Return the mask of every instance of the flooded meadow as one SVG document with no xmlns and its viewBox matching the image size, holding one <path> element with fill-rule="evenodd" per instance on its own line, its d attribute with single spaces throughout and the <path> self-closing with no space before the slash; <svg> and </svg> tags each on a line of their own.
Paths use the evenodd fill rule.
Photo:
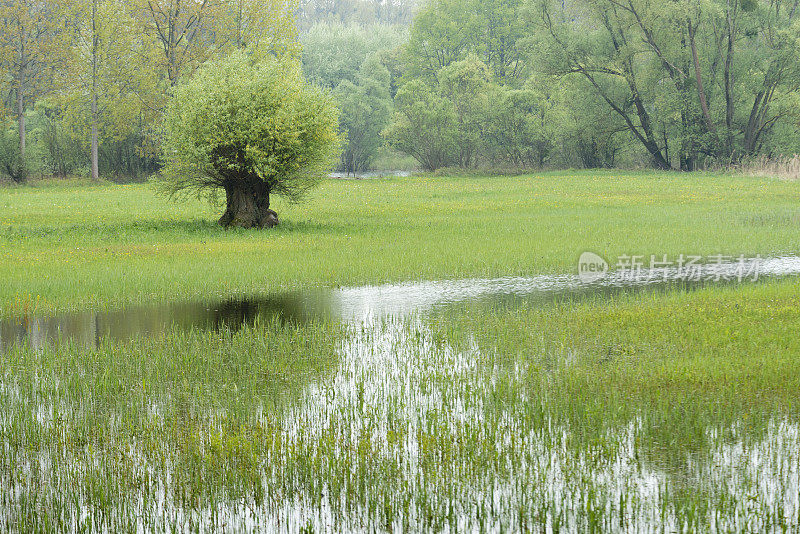
<svg viewBox="0 0 800 534">
<path fill-rule="evenodd" d="M 286 293 L 270 299 L 183 303 L 49 317 L 20 317 L 0 322 L 0 529 L 16 531 L 212 531 L 373 532 L 377 531 L 706 532 L 788 532 L 800 525 L 800 420 L 797 413 L 798 343 L 795 333 L 800 257 L 764 258 L 757 279 L 729 281 L 743 266 L 731 263 L 700 272 L 691 281 L 681 272 L 666 270 L 632 279 L 613 272 L 590 284 L 573 275 L 439 281 Z"/>
</svg>

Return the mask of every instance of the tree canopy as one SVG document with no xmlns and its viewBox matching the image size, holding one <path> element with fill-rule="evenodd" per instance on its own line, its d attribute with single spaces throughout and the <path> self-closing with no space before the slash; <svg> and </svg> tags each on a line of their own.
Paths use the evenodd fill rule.
<svg viewBox="0 0 800 534">
<path fill-rule="evenodd" d="M 329 171 L 339 156 L 338 111 L 329 95 L 304 81 L 298 62 L 289 58 L 279 59 L 269 56 L 258 60 L 239 51 L 227 58 L 207 63 L 186 83 L 177 87 L 167 106 L 164 123 L 162 185 L 171 195 L 185 192 L 202 194 L 224 189 L 228 208 L 220 223 L 226 226 L 266 226 L 274 215 L 268 212 L 270 195 L 276 194 L 296 202 Z"/>
<path fill-rule="evenodd" d="M 388 147 L 414 157 L 420 167 L 597 167 L 630 166 L 687 170 L 800 153 L 800 23 L 796 0 L 707 0 L 659 2 L 645 0 L 225 0 L 21 0 L 0 3 L 0 85 L 4 90 L 0 173 L 21 181 L 29 174 L 145 177 L 159 169 L 159 127 L 171 89 L 185 83 L 204 65 L 241 50 L 253 57 L 299 59 L 306 79 L 328 90 L 341 110 L 338 128 L 344 143 L 338 170 L 355 173 L 396 161 L 411 165 Z"/>
</svg>

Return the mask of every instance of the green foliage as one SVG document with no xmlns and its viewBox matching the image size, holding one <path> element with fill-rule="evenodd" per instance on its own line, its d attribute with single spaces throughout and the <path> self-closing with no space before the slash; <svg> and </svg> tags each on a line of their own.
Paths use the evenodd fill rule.
<svg viewBox="0 0 800 534">
<path fill-rule="evenodd" d="M 162 117 L 168 88 L 181 82 L 207 61 L 244 49 L 252 56 L 301 57 L 306 80 L 330 90 L 343 112 L 338 125 L 346 146 L 338 167 L 349 172 L 372 166 L 378 149 L 386 149 L 378 133 L 385 129 L 390 143 L 421 161 L 423 166 L 598 167 L 654 165 L 659 168 L 690 170 L 800 152 L 800 12 L 791 0 L 703 0 L 696 3 L 598 0 L 432 0 L 423 3 L 412 0 L 263 0 L 223 0 L 186 4 L 176 0 L 94 0 L 38 2 L 27 0 L 0 8 L 8 30 L 0 45 L 7 110 L 21 124 L 44 97 L 57 108 L 51 126 L 78 139 L 84 152 L 99 155 L 104 174 L 146 174 L 155 170 L 160 138 L 153 134 Z M 46 133 L 38 123 L 22 129 L 36 137 L 19 144 L 30 149 L 16 173 L 67 173 L 83 167 L 63 156 L 66 140 L 56 143 L 52 128 Z M 448 88 L 447 77 L 474 78 L 478 63 L 484 71 L 481 87 Z M 409 94 L 418 94 L 433 106 L 428 111 L 409 103 Z"/>
<path fill-rule="evenodd" d="M 438 149 L 425 149 L 427 153 L 451 154 L 437 159 L 461 166 L 492 165 L 613 167 L 619 165 L 643 165 L 690 170 L 706 165 L 726 164 L 754 154 L 792 154 L 800 150 L 798 92 L 800 72 L 797 61 L 800 24 L 792 2 L 731 1 L 711 0 L 690 6 L 680 3 L 662 4 L 636 0 L 622 4 L 609 0 L 583 0 L 579 2 L 497 0 L 493 2 L 434 0 L 419 12 L 410 31 L 409 43 L 403 48 L 401 85 L 419 80 L 433 92 L 457 107 L 455 122 L 445 122 Z M 441 74 L 474 55 L 488 70 L 489 107 L 459 105 L 442 85 Z M 399 104 L 393 127 L 386 129 L 395 146 L 416 157 L 421 150 L 412 143 L 411 126 L 430 125 L 435 112 L 418 109 L 416 121 Z M 471 157 L 452 154 L 446 139 L 453 138 Z"/>
<path fill-rule="evenodd" d="M 379 134 L 388 123 L 392 110 L 392 75 L 384 64 L 384 56 L 406 38 L 404 31 L 389 25 L 359 26 L 348 26 L 338 23 L 321 23 L 313 26 L 303 38 L 303 69 L 307 79 L 320 86 L 332 89 L 334 97 L 340 109 L 340 129 L 346 140 L 339 169 L 349 173 L 368 170 L 383 142 Z"/>
<path fill-rule="evenodd" d="M 302 57 L 303 71 L 308 81 L 333 90 L 344 80 L 355 83 L 357 76 L 367 58 L 373 55 L 379 55 L 396 47 L 406 40 L 406 31 L 397 27 L 386 25 L 361 26 L 336 23 L 319 23 L 310 28 L 301 40 L 303 48 Z"/>
<path fill-rule="evenodd" d="M 623 8 L 611 0 L 587 0 L 576 4 L 543 0 L 532 11 L 532 20 L 540 20 L 538 30 L 532 39 L 531 56 L 535 65 L 546 73 L 566 79 L 581 79 L 587 92 L 602 104 L 599 114 L 614 115 L 627 136 L 636 141 L 656 166 L 692 170 L 706 163 L 726 162 L 767 150 L 782 123 L 798 123 L 797 107 L 789 104 L 796 98 L 800 73 L 796 59 L 798 52 L 798 26 L 792 2 L 702 2 L 689 8 L 680 3 L 627 2 Z"/>
<path fill-rule="evenodd" d="M 23 166 L 19 150 L 19 137 L 18 130 L 7 123 L 0 123 L 0 176 L 4 176 L 15 182 L 22 182 L 27 175 L 27 172 Z"/>
<path fill-rule="evenodd" d="M 432 87 L 421 80 L 413 80 L 402 86 L 396 95 L 395 104 L 396 111 L 392 122 L 383 133 L 391 146 L 414 157 L 426 170 L 433 170 L 443 167 L 455 166 L 459 163 L 458 156 L 459 149 L 456 127 L 456 116 L 451 102 L 439 95 L 436 87 Z"/>
<path fill-rule="evenodd" d="M 511 89 L 501 86 L 494 86 L 489 95 L 491 105 L 487 122 L 482 136 L 485 146 L 488 160 L 502 164 L 508 162 L 517 167 L 542 167 L 553 148 L 554 120 L 552 106 L 543 94 L 535 88 Z"/>
<path fill-rule="evenodd" d="M 426 170 L 433 170 L 443 167 L 474 167 L 485 161 L 500 165 L 531 166 L 542 166 L 552 147 L 551 105 L 544 94 L 532 86 L 519 89 L 497 83 L 490 69 L 473 53 L 438 70 L 436 80 L 426 82 L 421 79 L 409 81 L 398 92 L 395 103 L 396 111 L 392 125 L 385 130 L 384 135 L 394 147 L 415 157 Z"/>
<path fill-rule="evenodd" d="M 319 23 L 327 23 L 357 26 L 368 26 L 374 24 L 383 24 L 406 25 L 410 23 L 417 0 L 300 0 L 299 4 L 298 22 L 301 29 L 305 30 Z"/>
<path fill-rule="evenodd" d="M 63 116 L 62 110 L 58 103 L 51 100 L 40 100 L 30 114 L 27 122 L 29 130 L 28 142 L 33 144 L 31 152 L 40 154 L 41 170 L 42 174 L 64 177 L 78 173 L 80 169 L 88 165 L 88 151 L 81 141 L 71 134 Z"/>
<path fill-rule="evenodd" d="M 298 66 L 293 60 L 267 57 L 257 63 L 243 53 L 235 53 L 226 59 L 209 63 L 184 85 L 177 87 L 166 110 L 162 148 L 163 163 L 162 184 L 169 193 L 184 191 L 204 192 L 222 187 L 231 182 L 263 182 L 271 192 L 295 201 L 317 183 L 339 157 L 338 112 L 329 95 L 305 82 Z"/>
<path fill-rule="evenodd" d="M 455 129 L 458 163 L 462 167 L 470 167 L 475 164 L 480 153 L 484 127 L 487 121 L 487 115 L 490 105 L 488 92 L 490 84 L 489 68 L 474 55 L 469 55 L 465 59 L 451 64 L 439 71 L 438 76 L 440 95 L 449 102 L 453 109 L 455 120 Z"/>
<path fill-rule="evenodd" d="M 338 85 L 333 93 L 340 108 L 340 127 L 346 138 L 346 144 L 341 157 L 341 167 L 348 173 L 368 170 L 382 144 L 380 133 L 389 121 L 392 105 L 389 93 L 390 73 L 373 54 L 364 63 L 356 76 L 355 84 L 346 79 Z"/>
<path fill-rule="evenodd" d="M 411 28 L 406 57 L 408 68 L 407 76 L 433 79 L 441 69 L 474 54 L 486 65 L 499 82 L 513 84 L 524 81 L 526 69 L 523 41 L 530 31 L 521 15 L 525 3 L 520 0 L 497 0 L 489 2 L 478 0 L 433 0 L 417 15 Z"/>
</svg>

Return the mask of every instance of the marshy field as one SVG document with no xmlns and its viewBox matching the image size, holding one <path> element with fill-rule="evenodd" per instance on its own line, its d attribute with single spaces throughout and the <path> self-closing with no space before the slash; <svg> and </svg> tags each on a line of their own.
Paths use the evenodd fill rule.
<svg viewBox="0 0 800 534">
<path fill-rule="evenodd" d="M 271 231 L 225 230 L 214 224 L 222 210 L 204 201 L 169 202 L 149 186 L 53 180 L 0 190 L 0 531 L 193 531 L 794 532 L 800 522 L 800 182 L 731 174 L 565 171 L 521 176 L 432 176 L 326 181 L 301 205 L 273 202 L 282 224 Z M 609 274 L 594 281 L 579 277 L 579 258 L 588 251 L 608 260 Z"/>
</svg>

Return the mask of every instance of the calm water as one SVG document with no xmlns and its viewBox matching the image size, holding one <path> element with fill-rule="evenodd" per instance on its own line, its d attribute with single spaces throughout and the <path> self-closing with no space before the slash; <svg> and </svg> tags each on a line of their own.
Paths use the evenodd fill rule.
<svg viewBox="0 0 800 534">
<path fill-rule="evenodd" d="M 735 262 L 704 266 L 688 275 L 675 269 L 643 270 L 637 273 L 610 273 L 601 280 L 586 284 L 576 275 L 516 277 L 415 282 L 339 289 L 292 292 L 265 299 L 240 299 L 212 302 L 188 302 L 149 306 L 135 306 L 116 311 L 71 313 L 52 317 L 27 316 L 0 321 L 0 351 L 20 341 L 35 347 L 68 339 L 86 346 L 95 346 L 103 339 L 124 340 L 144 335 L 156 335 L 174 329 L 236 329 L 260 319 L 278 318 L 297 323 L 322 318 L 353 324 L 369 323 L 379 319 L 427 312 L 437 307 L 461 303 L 497 304 L 507 306 L 539 304 L 553 300 L 596 298 L 632 291 L 657 291 L 671 288 L 692 290 L 712 285 L 748 283 L 800 275 L 800 257 L 786 256 L 751 261 L 745 265 Z"/>
<path fill-rule="evenodd" d="M 639 273 L 635 278 L 617 272 L 588 285 L 573 275 L 426 282 L 289 293 L 265 300 L 171 304 L 99 313 L 85 312 L 50 318 L 28 317 L 2 323 L 0 331 L 4 348 L 19 341 L 38 346 L 68 338 L 92 346 L 104 338 L 125 339 L 174 329 L 234 329 L 262 318 L 301 322 L 323 317 L 349 324 L 333 373 L 306 383 L 299 398 L 275 413 L 253 406 L 250 427 L 268 429 L 269 453 L 258 463 L 265 500 L 226 497 L 221 488 L 219 500 L 183 502 L 173 479 L 184 456 L 165 448 L 167 468 L 157 462 L 158 454 L 130 439 L 119 457 L 114 446 L 96 449 L 58 440 L 59 447 L 41 448 L 42 436 L 71 436 L 83 407 L 71 396 L 45 377 L 26 398 L 14 381 L 0 376 L 0 430 L 16 440 L 0 441 L 0 459 L 6 458 L 13 469 L 0 470 L 0 504 L 8 510 L 23 510 L 31 493 L 58 503 L 66 495 L 60 517 L 66 531 L 88 523 L 100 530 L 185 531 L 340 532 L 412 531 L 723 532 L 795 531 L 800 521 L 800 427 L 792 420 L 775 419 L 764 432 L 751 434 L 743 421 L 719 436 L 720 428 L 707 428 L 707 450 L 648 450 L 639 440 L 646 435 L 641 417 L 608 430 L 596 447 L 575 450 L 569 439 L 582 429 L 539 421 L 534 407 L 546 401 L 527 395 L 525 367 L 487 369 L 486 356 L 474 341 L 458 347 L 442 342 L 416 315 L 459 303 L 534 305 L 560 299 L 602 298 L 623 292 L 699 288 L 714 284 L 751 283 L 800 275 L 800 257 L 769 258 L 758 265 L 757 279 L 738 280 L 741 264 L 707 266 L 687 280 L 678 270 Z M 100 507 L 88 487 L 89 475 L 123 462 L 127 470 L 110 471 L 125 482 L 125 498 Z M 154 398 L 147 407 L 150 428 L 165 432 L 164 414 L 172 405 L 169 400 Z M 709 508 L 677 508 L 672 500 L 676 490 L 708 497 Z M 198 458 L 214 459 L 220 445 L 198 435 Z M 204 415 L 212 432 L 226 427 L 222 411 Z M 0 530 L 7 530 L 20 513 L 0 514 Z M 503 398 L 503 387 L 516 388 L 512 400 Z M 119 414 L 109 413 L 110 421 L 125 421 Z"/>
</svg>

